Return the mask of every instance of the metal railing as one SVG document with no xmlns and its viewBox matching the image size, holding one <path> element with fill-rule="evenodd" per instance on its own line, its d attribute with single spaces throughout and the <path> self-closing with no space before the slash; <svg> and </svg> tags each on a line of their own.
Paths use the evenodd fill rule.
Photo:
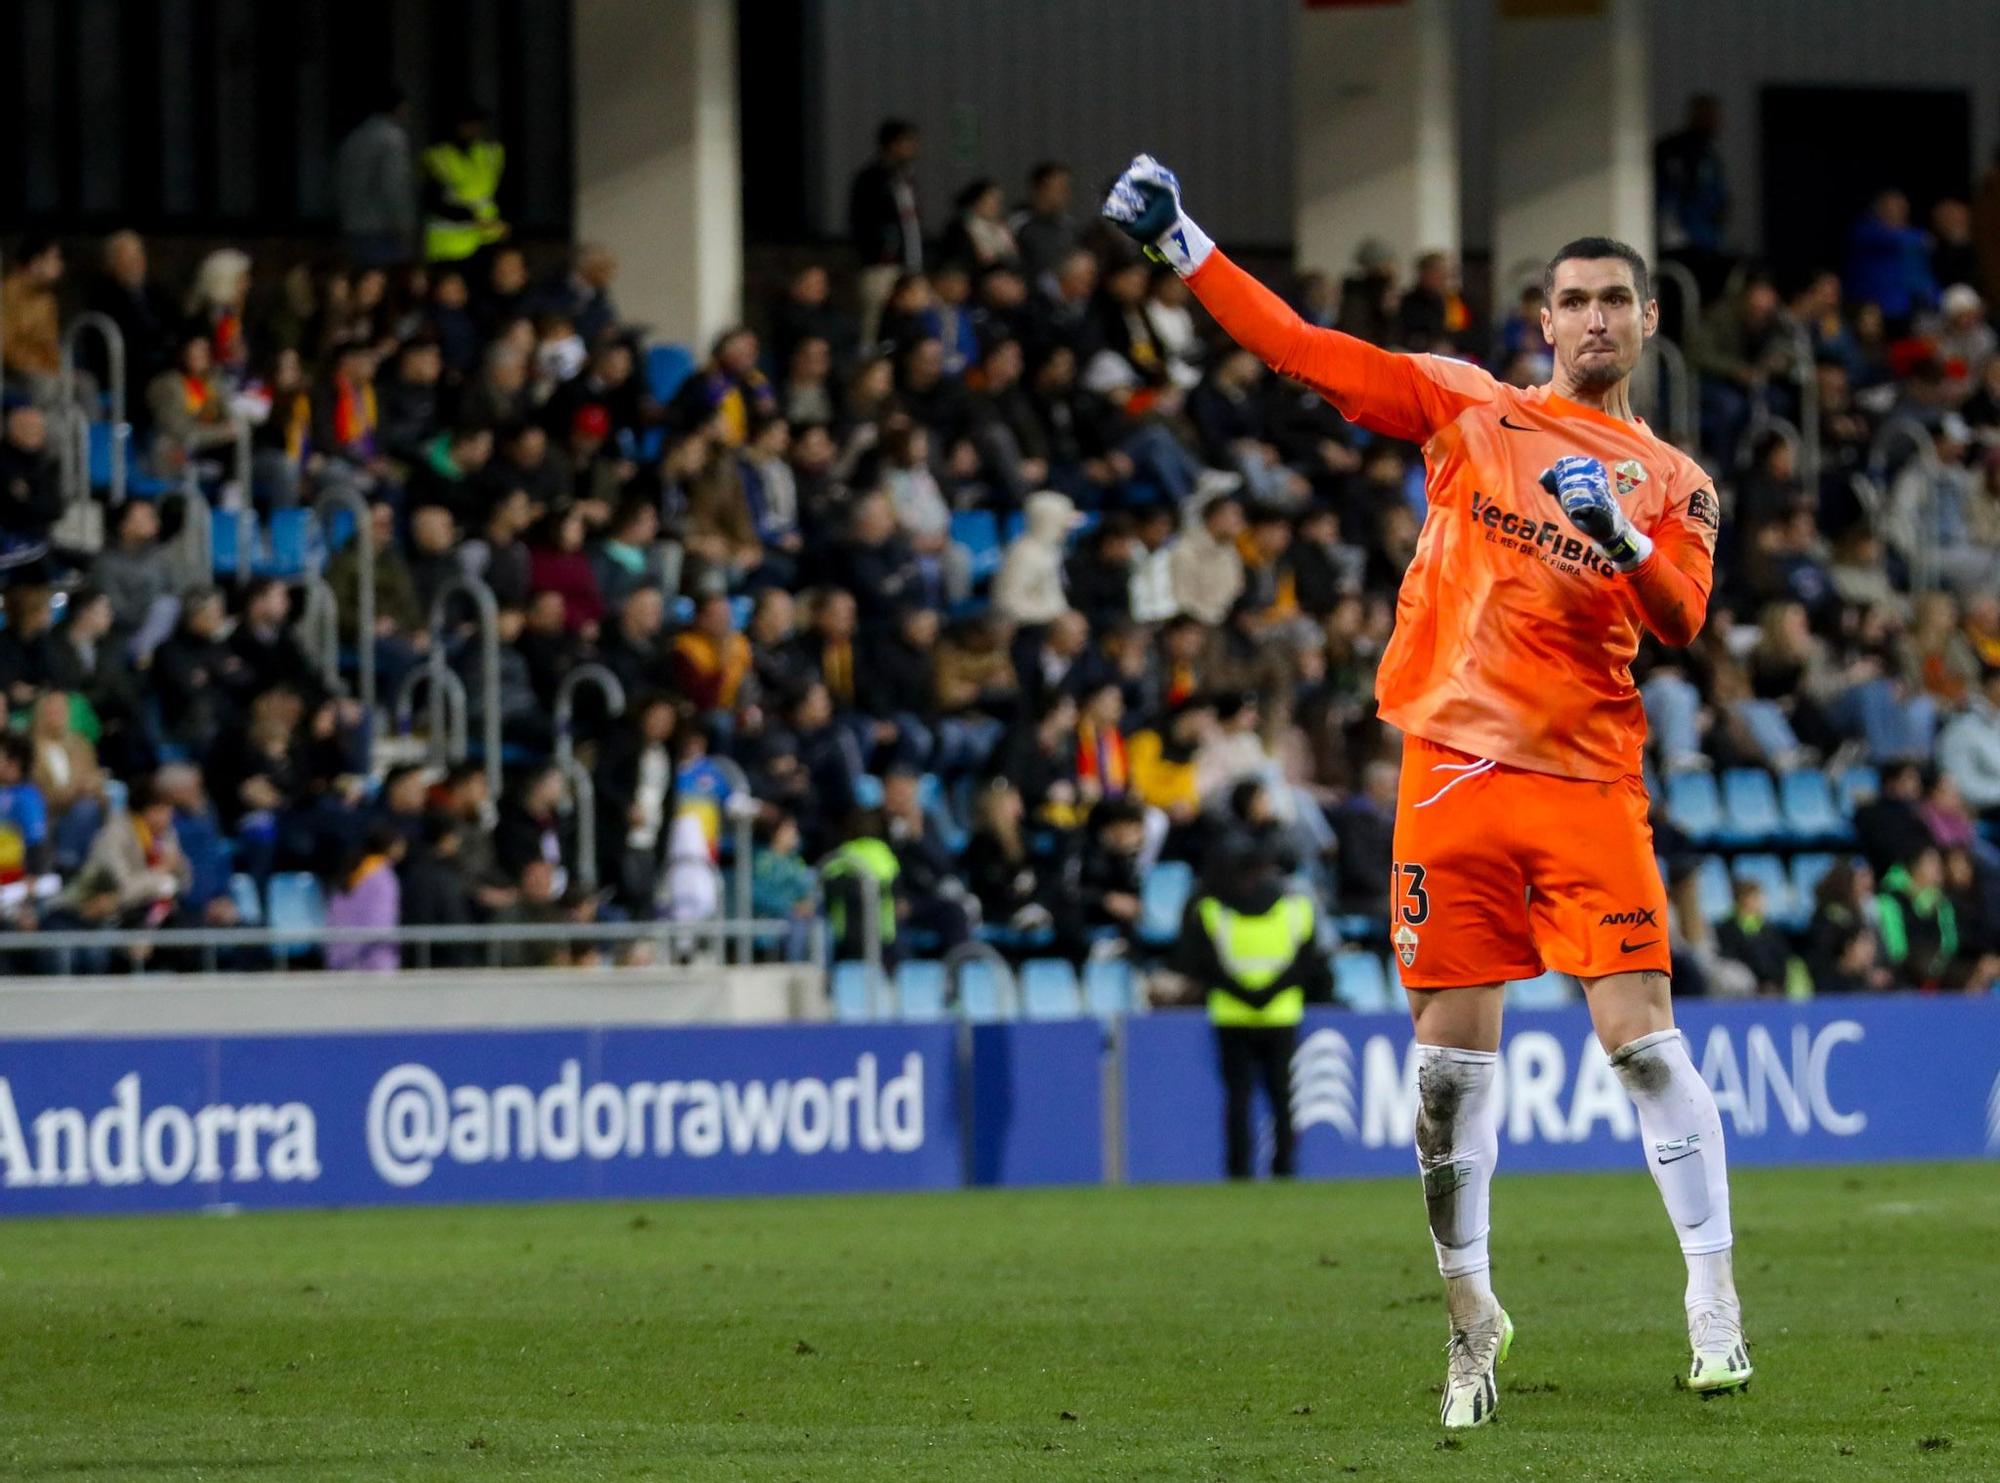
<svg viewBox="0 0 2000 1483">
<path fill-rule="evenodd" d="M 1698 282 L 1692 272 L 1681 263 L 1663 258 L 1652 265 L 1656 280 L 1674 285 L 1680 300 L 1680 331 L 1683 338 L 1693 335 L 1700 325 L 1703 308 L 1703 298 Z"/>
<path fill-rule="evenodd" d="M 308 571 L 301 581 L 303 596 L 297 626 L 301 644 L 318 662 L 326 690 L 335 694 L 346 694 L 339 667 L 338 604 L 330 586 L 322 576 Z"/>
<path fill-rule="evenodd" d="M 441 770 L 465 759 L 469 748 L 469 699 L 462 679 L 453 669 L 426 664 L 410 671 L 403 680 L 394 699 L 393 724 L 399 733 L 409 732 L 413 725 L 418 688 L 427 686 L 427 713 L 431 719 L 426 744 L 426 761 L 432 768 Z"/>
<path fill-rule="evenodd" d="M 1792 370 L 1799 397 L 1799 441 L 1797 471 L 1805 489 L 1818 498 L 1821 467 L 1819 390 L 1817 376 L 1817 360 L 1811 336 L 1804 326 L 1792 321 L 1789 326 L 1792 349 Z"/>
<path fill-rule="evenodd" d="M 177 960 L 170 972 L 237 972 L 245 966 L 321 971 L 297 962 L 305 952 L 330 946 L 388 946 L 398 949 L 408 967 L 430 967 L 438 948 L 477 948 L 489 967 L 522 966 L 507 961 L 531 948 L 620 947 L 647 943 L 677 957 L 692 954 L 722 958 L 725 949 L 740 944 L 740 962 L 752 961 L 757 941 L 783 937 L 791 925 L 786 921 L 721 918 L 704 921 L 582 922 L 372 927 L 331 927 L 322 925 L 133 929 L 82 929 L 0 934 L 0 964 L 12 969 L 19 955 L 37 955 L 46 971 L 71 975 L 89 955 L 171 954 Z M 823 938 L 814 934 L 808 963 L 821 970 L 826 966 Z"/>
<path fill-rule="evenodd" d="M 429 711 L 433 737 L 445 726 L 445 682 L 437 677 L 450 672 L 446 654 L 446 621 L 453 598 L 470 597 L 477 612 L 480 657 L 481 725 L 484 766 L 493 797 L 500 797 L 503 775 L 498 610 L 493 591 L 482 581 L 465 573 L 447 579 L 434 596 L 429 617 L 430 650 L 427 662 L 433 676 Z"/>
<path fill-rule="evenodd" d="M 105 348 L 112 443 L 109 474 L 110 502 L 114 508 L 125 501 L 127 486 L 127 463 L 131 433 L 128 415 L 127 360 L 123 333 L 115 320 L 100 311 L 77 314 L 64 332 L 61 343 L 60 380 L 63 406 L 74 425 L 74 444 L 66 450 L 63 467 L 65 502 L 88 497 L 91 489 L 89 474 L 89 430 L 94 419 L 92 413 L 81 408 L 76 393 L 76 354 L 78 344 L 86 333 L 96 333 Z"/>
<path fill-rule="evenodd" d="M 1891 468 L 1890 455 L 1901 443 L 1909 445 L 1921 467 L 1922 493 L 1913 515 L 1912 548 L 1910 555 L 1912 590 L 1919 593 L 1934 590 L 1939 580 L 1934 513 L 1942 466 L 1931 429 L 1913 416 L 1902 414 L 1888 418 L 1879 428 L 1868 449 L 1867 467 L 1870 476 L 1884 493 L 1884 511 L 1893 510 L 1895 476 L 1901 465 Z"/>
<path fill-rule="evenodd" d="M 354 539 L 357 545 L 357 611 L 354 616 L 357 641 L 358 694 L 371 731 L 375 724 L 377 698 L 375 640 L 376 606 L 374 538 L 369 507 L 359 494 L 350 489 L 337 488 L 324 491 L 314 505 L 314 514 L 330 544 L 333 512 L 345 509 L 355 521 Z M 336 610 L 335 637 L 337 644 L 338 630 Z M 338 667 L 337 648 L 334 663 Z"/>
<path fill-rule="evenodd" d="M 950 952 L 944 960 L 952 1007 L 959 1016 L 964 1017 L 963 996 L 960 981 L 963 968 L 972 961 L 987 962 L 993 967 L 1007 1001 L 1008 1019 L 1022 1018 L 1022 997 L 1019 981 L 1011 965 L 992 945 L 975 940 L 961 944 Z"/>
<path fill-rule="evenodd" d="M 598 880 L 597 829 L 594 777 L 576 757 L 573 721 L 575 690 L 587 684 L 599 690 L 610 716 L 622 715 L 626 701 L 623 685 L 615 673 L 601 663 L 579 665 L 567 672 L 560 683 L 554 703 L 555 765 L 567 781 L 577 822 L 578 877 L 587 890 L 595 890 Z"/>
<path fill-rule="evenodd" d="M 1650 363 L 1654 381 L 1656 412 L 1664 411 L 1670 441 L 1693 456 L 1698 454 L 1700 443 L 1699 401 L 1693 377 L 1684 354 L 1679 345 L 1664 335 L 1657 334 L 1645 343 L 1641 363 Z"/>
<path fill-rule="evenodd" d="M 732 828 L 733 867 L 735 900 L 731 906 L 734 913 L 748 916 L 751 911 L 753 863 L 753 828 L 756 815 L 756 802 L 747 774 L 730 758 L 711 755 L 708 760 L 728 780 L 730 791 L 723 803 L 722 813 Z"/>
</svg>

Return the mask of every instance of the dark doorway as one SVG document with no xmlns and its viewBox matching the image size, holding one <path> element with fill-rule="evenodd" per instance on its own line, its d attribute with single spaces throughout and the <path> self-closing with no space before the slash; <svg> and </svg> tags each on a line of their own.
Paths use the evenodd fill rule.
<svg viewBox="0 0 2000 1483">
<path fill-rule="evenodd" d="M 1877 193 L 1893 186 L 1909 195 L 1913 222 L 1924 223 L 1937 200 L 1967 197 L 1971 184 L 1971 103 L 1966 91 L 1821 86 L 1775 86 L 1762 89 L 1760 103 L 1763 238 L 1768 258 L 1781 270 L 1798 271 L 1817 266 L 1842 267 L 1849 228 Z"/>
</svg>

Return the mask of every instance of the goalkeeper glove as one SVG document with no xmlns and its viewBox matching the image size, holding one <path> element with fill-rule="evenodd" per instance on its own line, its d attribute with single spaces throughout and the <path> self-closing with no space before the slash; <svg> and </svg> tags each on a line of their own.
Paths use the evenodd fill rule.
<svg viewBox="0 0 2000 1483">
<path fill-rule="evenodd" d="M 1603 556 L 1622 572 L 1631 572 L 1651 555 L 1654 542 L 1631 523 L 1614 499 L 1606 466 L 1595 458 L 1573 455 L 1562 457 L 1539 477 L 1542 486 L 1559 500 L 1566 516 L 1596 547 Z"/>
<path fill-rule="evenodd" d="M 1207 258 L 1215 244 L 1182 210 L 1179 183 L 1174 173 L 1148 155 L 1140 154 L 1117 180 L 1101 209 L 1104 216 L 1141 244 L 1149 256 L 1169 264 L 1182 278 L 1193 274 Z"/>
</svg>

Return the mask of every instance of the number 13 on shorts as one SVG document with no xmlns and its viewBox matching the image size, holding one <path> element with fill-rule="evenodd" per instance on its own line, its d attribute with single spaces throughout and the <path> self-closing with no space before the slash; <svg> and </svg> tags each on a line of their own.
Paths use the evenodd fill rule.
<svg viewBox="0 0 2000 1483">
<path fill-rule="evenodd" d="M 1416 928 L 1426 922 L 1430 914 L 1430 897 L 1425 885 L 1428 870 L 1420 862 L 1392 862 L 1391 915 L 1394 923 L 1392 939 L 1399 959 L 1406 969 L 1414 965 L 1419 942 Z"/>
</svg>

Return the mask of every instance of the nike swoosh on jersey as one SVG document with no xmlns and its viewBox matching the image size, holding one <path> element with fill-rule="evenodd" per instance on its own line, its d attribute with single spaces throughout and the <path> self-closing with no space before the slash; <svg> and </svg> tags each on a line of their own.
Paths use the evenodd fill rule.
<svg viewBox="0 0 2000 1483">
<path fill-rule="evenodd" d="M 1690 1146 L 1670 1153 L 1661 1151 L 1657 1156 L 1657 1162 L 1662 1165 L 1670 1164 L 1700 1152 L 1700 1148 L 1696 1146 Z"/>
<path fill-rule="evenodd" d="M 1656 944 L 1660 939 L 1646 939 L 1637 943 L 1633 943 L 1621 938 L 1620 947 L 1620 953 L 1628 954 Z"/>
<path fill-rule="evenodd" d="M 1499 419 L 1499 424 L 1506 429 L 1519 432 L 1533 432 L 1535 429 L 1510 422 L 1504 413 Z"/>
</svg>

